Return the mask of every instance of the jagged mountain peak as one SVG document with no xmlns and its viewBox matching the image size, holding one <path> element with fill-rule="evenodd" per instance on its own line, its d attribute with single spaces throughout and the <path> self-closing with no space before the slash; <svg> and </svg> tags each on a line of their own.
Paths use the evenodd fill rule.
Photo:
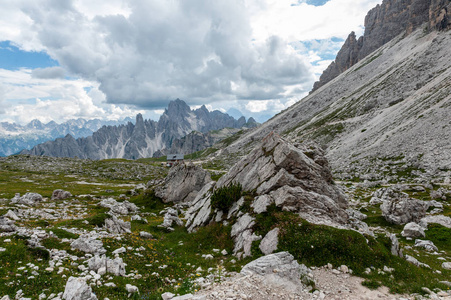
<svg viewBox="0 0 451 300">
<path fill-rule="evenodd" d="M 429 32 L 432 30 L 445 30 L 451 28 L 451 1 L 435 0 L 384 0 L 382 4 L 378 5 L 369 11 L 365 18 L 365 28 L 364 35 L 357 39 L 355 33 L 351 32 L 344 44 L 338 53 L 336 58 L 322 74 L 319 81 L 315 82 L 312 92 L 323 86 L 354 65 L 366 57 L 375 50 L 384 45 L 400 34 L 409 35 L 416 29 L 422 26 L 425 32 Z"/>
<path fill-rule="evenodd" d="M 91 136 L 70 141 L 70 146 L 66 145 L 64 139 L 59 139 L 53 142 L 38 145 L 31 150 L 22 152 L 33 155 L 66 156 L 95 159 L 118 158 L 134 159 L 144 157 L 150 157 L 155 153 L 165 148 L 169 149 L 175 141 L 194 131 L 198 131 L 203 133 L 228 127 L 233 128 L 239 128 L 247 124 L 245 119 L 236 120 L 232 117 L 219 111 L 211 112 L 204 106 L 194 111 L 182 100 L 178 99 L 170 102 L 168 107 L 157 122 L 150 120 L 144 120 L 142 114 L 137 115 L 135 124 L 129 123 L 125 125 L 103 127 Z M 193 149 L 199 149 L 194 144 Z"/>
<path fill-rule="evenodd" d="M 292 106 L 263 124 L 258 128 L 243 135 L 224 149 L 216 153 L 217 158 L 232 163 L 231 154 L 238 156 L 245 153 L 268 133 L 274 131 L 295 142 L 313 139 L 322 144 L 337 177 L 349 180 L 349 174 L 362 174 L 362 179 L 397 181 L 406 177 L 400 176 L 416 176 L 420 180 L 437 176 L 451 178 L 451 129 L 449 119 L 451 112 L 451 60 L 448 52 L 451 47 L 451 36 L 448 31 L 442 30 L 430 30 L 430 20 L 426 20 L 411 33 L 406 35 L 405 29 L 396 36 L 359 61 L 312 93 Z M 378 28 L 389 28 L 392 21 L 407 22 L 396 15 L 390 16 L 390 12 L 415 11 L 411 1 L 405 1 L 405 7 L 398 1 L 394 0 L 385 2 L 369 14 L 378 13 L 378 24 Z M 448 7 L 443 8 L 440 20 L 451 11 L 451 1 L 442 2 Z M 402 168 L 402 174 L 396 174 L 392 172 L 394 165 Z M 351 34 L 348 44 L 358 42 Z M 397 3 L 397 6 L 387 7 L 388 3 Z M 414 1 L 421 7 L 422 0 Z M 432 0 L 431 7 L 439 2 Z M 393 32 L 387 32 L 387 37 L 391 36 Z M 375 32 L 376 27 L 367 29 Z M 347 50 L 347 54 L 356 53 Z M 349 55 L 349 59 L 356 57 Z"/>
</svg>

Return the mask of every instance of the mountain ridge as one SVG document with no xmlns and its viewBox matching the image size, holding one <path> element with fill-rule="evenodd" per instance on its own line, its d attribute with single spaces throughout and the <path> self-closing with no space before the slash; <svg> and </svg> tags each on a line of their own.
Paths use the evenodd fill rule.
<svg viewBox="0 0 451 300">
<path fill-rule="evenodd" d="M 81 118 L 77 119 L 72 119 L 59 124 L 54 121 L 43 123 L 37 119 L 32 120 L 28 124 L 22 125 L 14 123 L 4 122 L 0 122 L 0 156 L 6 156 L 14 154 L 24 149 L 30 149 L 34 146 L 41 143 L 58 138 L 63 137 L 68 134 L 70 134 L 76 138 L 88 136 L 105 125 L 118 125 L 133 120 L 129 118 L 117 121 L 105 121 L 98 119 L 88 120 Z"/>
<path fill-rule="evenodd" d="M 334 60 L 322 74 L 319 81 L 315 82 L 312 92 L 324 85 L 351 67 L 377 49 L 390 41 L 397 36 L 401 34 L 409 35 L 420 26 L 424 26 L 424 30 L 429 32 L 433 30 L 445 30 L 451 28 L 451 2 L 448 0 L 384 0 L 379 6 L 379 4 L 367 13 L 364 24 L 365 28 L 364 35 L 357 39 L 355 33 L 351 32 Z"/>
<path fill-rule="evenodd" d="M 185 136 L 193 131 L 198 131 L 203 133 L 228 127 L 235 128 L 240 128 L 247 124 L 245 118 L 236 119 L 218 111 L 209 112 L 204 106 L 193 111 L 183 100 L 177 99 L 170 102 L 158 122 L 151 120 L 144 120 L 141 114 L 137 114 L 135 124 L 129 123 L 118 126 L 104 126 L 90 136 L 76 139 L 70 135 L 38 145 L 27 151 L 22 151 L 21 154 L 40 155 L 60 157 L 74 157 L 90 159 L 96 159 L 121 158 L 134 159 L 146 157 L 152 157 L 154 153 L 165 148 L 170 149 L 173 142 Z"/>
<path fill-rule="evenodd" d="M 448 52 L 451 47 L 451 36 L 448 30 L 426 32 L 420 27 L 407 36 L 402 33 L 303 99 L 255 129 L 244 134 L 230 145 L 215 154 L 217 159 L 225 160 L 231 157 L 230 153 L 239 154 L 232 157 L 239 157 L 245 154 L 260 140 L 273 130 L 292 141 L 297 142 L 312 139 L 322 144 L 336 177 L 345 179 L 355 173 L 357 177 L 400 181 L 407 176 L 422 178 L 451 178 L 450 116 L 451 112 L 451 60 Z"/>
</svg>

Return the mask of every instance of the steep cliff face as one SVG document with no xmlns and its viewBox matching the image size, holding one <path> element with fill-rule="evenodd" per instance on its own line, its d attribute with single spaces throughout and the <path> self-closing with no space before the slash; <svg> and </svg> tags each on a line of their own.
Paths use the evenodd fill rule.
<svg viewBox="0 0 451 300">
<path fill-rule="evenodd" d="M 341 49 L 338 53 L 336 58 L 322 74 L 319 81 L 315 82 L 312 92 L 324 85 L 342 73 L 380 47 L 402 33 L 408 35 L 413 32 L 416 28 L 425 24 L 425 30 L 445 30 L 451 27 L 450 19 L 451 15 L 451 0 L 384 0 L 382 4 L 377 6 L 369 11 L 364 22 L 365 28 L 364 35 L 357 40 L 354 32 L 351 33 Z"/>
<path fill-rule="evenodd" d="M 184 150 L 200 150 L 199 147 L 203 149 L 204 145 L 196 145 L 197 139 L 189 139 L 190 143 L 180 146 L 180 139 L 193 131 L 205 132 L 221 129 L 225 127 L 239 128 L 246 124 L 246 119 L 237 120 L 218 111 L 209 112 L 204 106 L 194 111 L 182 100 L 178 99 L 170 102 L 168 107 L 158 121 L 144 120 L 141 114 L 137 115 L 135 124 L 130 123 L 119 126 L 104 126 L 91 136 L 84 138 L 75 139 L 71 135 L 38 145 L 28 151 L 22 151 L 22 154 L 40 155 L 60 157 L 74 157 L 94 159 L 120 158 L 135 159 L 143 157 L 151 157 L 156 152 L 165 148 L 169 150 L 175 142 L 175 148 L 184 146 Z M 213 143 L 210 141 L 207 146 Z"/>
</svg>

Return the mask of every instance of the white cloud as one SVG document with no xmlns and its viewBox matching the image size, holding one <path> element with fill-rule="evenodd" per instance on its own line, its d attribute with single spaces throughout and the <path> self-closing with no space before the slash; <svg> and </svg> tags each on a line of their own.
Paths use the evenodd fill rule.
<svg viewBox="0 0 451 300">
<path fill-rule="evenodd" d="M 314 81 L 331 60 L 324 57 L 337 52 L 342 42 L 332 41 L 332 36 L 344 39 L 353 30 L 361 34 L 364 14 L 382 0 L 332 0 L 321 6 L 308 5 L 304 3 L 292 7 L 293 0 L 224 0 L 212 1 L 190 0 L 119 0 L 101 1 L 79 0 L 3 0 L 0 15 L 0 37 L 27 51 L 44 51 L 59 63 L 60 67 L 32 71 L 26 69 L 1 77 L 5 72 L 0 70 L 0 79 L 6 88 L 5 98 L 10 106 L 17 106 L 17 99 L 40 99 L 35 105 L 50 110 L 52 105 L 67 105 L 71 115 L 90 117 L 96 114 L 110 115 L 115 118 L 137 111 L 133 104 L 143 109 L 159 109 L 166 106 L 168 101 L 178 98 L 186 100 L 192 105 L 211 104 L 214 109 L 228 109 L 233 102 L 245 113 L 253 112 L 266 117 L 285 107 L 294 99 L 299 99 L 307 93 Z M 18 119 L 21 109 L 30 109 L 34 105 L 21 103 L 22 108 L 8 108 Z M 30 80 L 29 84 L 15 85 L 14 81 L 24 82 L 24 76 Z M 75 77 L 80 79 L 63 80 L 63 76 Z M 154 111 L 148 114 L 155 116 L 159 113 Z M 56 115 L 61 110 L 53 109 Z"/>
<path fill-rule="evenodd" d="M 79 79 L 69 80 L 56 78 L 50 79 L 44 79 L 33 77 L 33 71 L 29 69 L 23 69 L 15 71 L 0 69 L 0 110 L 3 108 L 6 120 L 23 124 L 27 123 L 33 119 L 38 119 L 45 123 L 51 120 L 59 122 L 63 122 L 69 119 L 82 117 L 88 119 L 98 118 L 116 120 L 135 115 L 143 110 L 137 110 L 124 105 L 120 106 L 107 104 L 104 100 L 104 94 L 98 90 L 98 83 Z M 5 99 L 2 104 L 2 99 Z"/>
</svg>

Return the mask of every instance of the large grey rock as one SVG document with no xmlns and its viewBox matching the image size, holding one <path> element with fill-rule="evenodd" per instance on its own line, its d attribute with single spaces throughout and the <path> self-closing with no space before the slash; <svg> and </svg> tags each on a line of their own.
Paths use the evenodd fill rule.
<svg viewBox="0 0 451 300">
<path fill-rule="evenodd" d="M 334 183 L 324 152 L 316 144 L 291 144 L 275 133 L 271 133 L 249 154 L 231 168 L 229 172 L 220 178 L 216 186 L 223 187 L 238 181 L 246 192 L 255 190 L 258 196 L 267 195 L 272 198 L 261 205 L 258 200 L 255 204 L 262 209 L 266 203 L 274 203 L 283 210 L 288 210 L 303 214 L 306 218 L 313 213 L 318 216 L 340 223 L 345 223 L 348 217 L 346 211 L 347 201 L 342 193 Z"/>
<path fill-rule="evenodd" d="M 22 196 L 21 197 L 19 193 L 16 193 L 15 197 L 11 199 L 11 203 L 14 204 L 21 204 L 31 206 L 35 206 L 39 203 L 43 201 L 43 197 L 39 194 L 38 193 L 34 193 L 28 192 Z"/>
<path fill-rule="evenodd" d="M 401 198 L 399 199 L 393 199 L 386 201 L 384 201 L 380 207 L 382 212 L 383 217 L 389 222 L 395 224 L 405 224 L 411 222 L 418 222 L 424 217 L 429 206 L 428 202 L 415 199 L 411 198 Z"/>
<path fill-rule="evenodd" d="M 433 251 L 438 251 L 438 248 L 434 245 L 432 241 L 426 240 L 416 239 L 415 242 L 414 247 L 418 247 L 426 249 L 428 251 L 435 252 Z"/>
<path fill-rule="evenodd" d="M 82 235 L 77 239 L 71 243 L 71 247 L 77 249 L 86 253 L 97 254 L 102 254 L 106 252 L 106 251 L 103 247 L 103 243 L 94 236 L 92 236 L 85 234 L 86 235 Z"/>
<path fill-rule="evenodd" d="M 383 202 L 392 201 L 395 199 L 408 199 L 409 195 L 406 193 L 401 190 L 403 190 L 402 186 L 394 185 L 396 186 L 384 187 L 379 189 L 374 192 L 373 193 L 369 203 L 372 205 L 382 204 Z"/>
<path fill-rule="evenodd" d="M 422 263 L 415 258 L 409 255 L 405 255 L 406 261 L 408 261 L 408 262 L 413 264 L 419 267 L 422 267 L 430 269 L 430 266 L 424 263 Z"/>
<path fill-rule="evenodd" d="M 424 228 L 422 227 L 418 224 L 414 222 L 410 222 L 405 225 L 403 230 L 400 234 L 404 237 L 416 238 L 421 237 L 425 237 L 425 235 Z"/>
<path fill-rule="evenodd" d="M 91 288 L 86 282 L 84 278 L 78 278 L 70 276 L 68 280 L 65 287 L 64 293 L 62 297 L 63 299 L 68 300 L 97 300 L 97 298 L 93 292 L 92 294 L 92 290 Z"/>
<path fill-rule="evenodd" d="M 442 268 L 447 270 L 451 270 L 451 262 L 443 262 L 441 266 Z"/>
<path fill-rule="evenodd" d="M 111 198 L 110 198 L 102 200 L 99 204 L 101 206 L 110 209 L 110 213 L 115 214 L 126 215 L 135 213 L 139 211 L 139 209 L 134 203 L 130 203 L 130 202 L 126 200 L 122 202 L 117 202 L 115 199 Z"/>
<path fill-rule="evenodd" d="M 277 250 L 278 242 L 278 240 L 279 228 L 275 228 L 273 229 L 267 233 L 260 243 L 259 247 L 262 252 L 266 255 L 270 254 Z"/>
<path fill-rule="evenodd" d="M 62 190 L 63 189 L 56 189 L 58 190 L 54 190 L 52 194 L 51 200 L 62 200 L 66 199 L 73 196 L 72 195 L 70 192 Z"/>
<path fill-rule="evenodd" d="M 3 216 L 8 218 L 10 219 L 16 221 L 20 219 L 14 211 L 10 210 L 8 210 L 8 212 Z"/>
<path fill-rule="evenodd" d="M 427 228 L 428 224 L 431 223 L 435 223 L 443 226 L 449 228 L 451 228 L 451 218 L 447 216 L 441 215 L 435 215 L 433 216 L 427 216 L 421 219 L 420 224 L 423 227 Z"/>
<path fill-rule="evenodd" d="M 181 163 L 171 168 L 163 184 L 155 189 L 155 195 L 163 200 L 163 202 L 190 202 L 194 200 L 198 193 L 211 179 L 209 172 L 202 169 L 202 167 L 198 165 L 188 164 Z"/>
<path fill-rule="evenodd" d="M 295 291 L 301 289 L 303 286 L 300 279 L 301 275 L 301 267 L 291 254 L 287 252 L 280 252 L 278 253 L 272 254 L 261 257 L 249 263 L 242 268 L 241 273 L 247 275 L 256 275 L 264 277 L 267 282 L 278 286 L 282 286 L 290 290 Z"/>
<path fill-rule="evenodd" d="M 111 259 L 107 257 L 104 255 L 101 256 L 97 254 L 95 256 L 88 260 L 88 266 L 89 270 L 92 270 L 100 274 L 99 270 L 103 268 L 105 272 L 110 273 L 116 276 L 125 276 L 126 272 L 125 269 L 125 265 L 123 262 L 122 258 L 118 257 Z"/>
<path fill-rule="evenodd" d="M 14 232 L 18 229 L 17 228 L 14 224 L 14 221 L 11 220 L 6 217 L 1 216 L 0 219 L 0 232 Z"/>
<path fill-rule="evenodd" d="M 179 226 L 183 226 L 183 221 L 178 217 L 178 213 L 176 209 L 172 208 L 170 208 L 166 210 L 164 217 L 163 223 L 157 227 L 161 227 L 171 231 L 173 230 L 172 226 L 176 225 Z"/>
<path fill-rule="evenodd" d="M 389 239 L 390 237 L 391 245 L 391 251 L 392 255 L 398 256 L 402 258 L 404 257 L 402 250 L 400 247 L 399 242 L 395 234 L 388 234 Z"/>
<path fill-rule="evenodd" d="M 211 189 L 215 186 L 215 182 L 210 182 L 204 186 L 202 190 L 198 193 L 197 197 L 193 200 L 185 215 L 187 221 L 185 225 L 187 228 L 188 232 L 192 232 L 199 227 L 207 224 L 209 220 L 211 212 L 211 198 L 210 200 L 212 194 Z"/>
<path fill-rule="evenodd" d="M 105 220 L 105 227 L 109 232 L 114 233 L 120 234 L 127 233 L 131 233 L 131 224 L 130 222 L 126 222 L 122 220 L 117 218 L 116 216 L 112 216 L 112 217 Z"/>
<path fill-rule="evenodd" d="M 256 235 L 251 228 L 255 223 L 255 219 L 247 213 L 238 219 L 236 223 L 232 227 L 231 231 L 231 235 L 234 241 L 235 245 L 233 252 L 236 256 L 242 249 L 243 253 L 242 257 L 252 256 L 251 249 L 252 243 L 261 239 L 261 236 Z"/>
</svg>

